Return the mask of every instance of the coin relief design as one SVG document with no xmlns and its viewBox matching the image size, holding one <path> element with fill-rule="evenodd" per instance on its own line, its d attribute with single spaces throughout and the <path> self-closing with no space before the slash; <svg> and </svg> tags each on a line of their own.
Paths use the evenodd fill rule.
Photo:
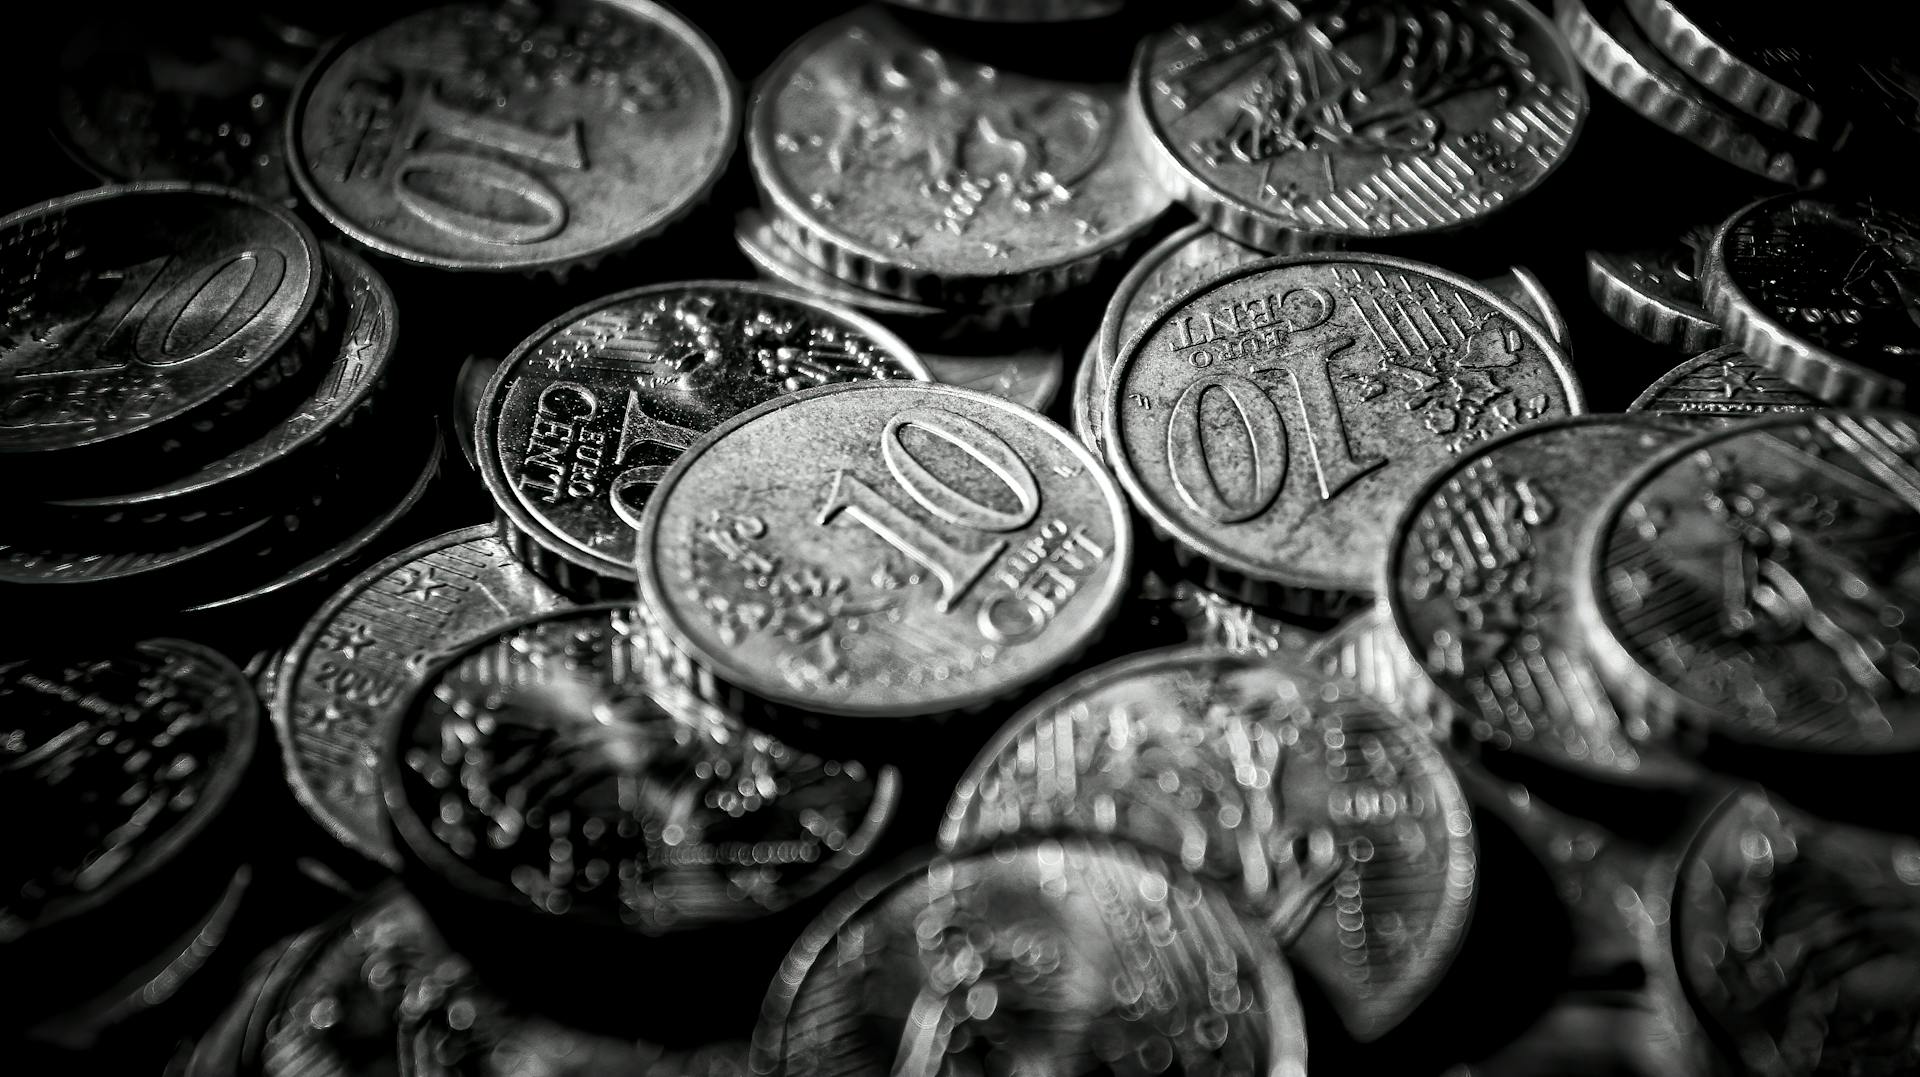
<svg viewBox="0 0 1920 1077">
<path fill-rule="evenodd" d="M 1073 830 L 1121 837 L 1167 853 L 1185 869 L 1226 883 L 1238 907 L 1321 986 L 1350 1032 L 1371 1040 L 1403 1019 L 1437 982 L 1465 934 L 1475 886 L 1475 842 L 1461 789 L 1422 732 L 1349 684 L 1314 669 L 1305 654 L 1238 654 L 1188 646 L 1121 659 L 1049 693 L 1025 709 L 987 746 L 956 788 L 940 832 L 942 848 L 973 848 L 1024 831 Z"/>
<path fill-rule="evenodd" d="M 1123 594 L 1131 543 L 1126 509 L 1110 478 L 1070 434 L 1022 407 L 976 392 L 935 385 L 864 383 L 796 394 L 741 415 L 680 460 L 646 510 L 638 544 L 641 592 L 675 642 L 722 681 L 766 701 L 828 715 L 900 718 L 965 710 L 1012 691 L 1075 656 L 1104 628 Z"/>
<path fill-rule="evenodd" d="M 553 5 L 459 2 L 407 15 L 363 37 L 340 42 L 317 64 L 291 106 L 289 143 L 295 180 L 316 209 L 355 241 L 399 259 L 452 270 L 557 270 L 593 261 L 657 231 L 698 201 L 723 169 L 739 126 L 739 95 L 710 41 L 676 15 L 650 0 L 561 0 Z"/>
<path fill-rule="evenodd" d="M 1362 238 L 1453 228 L 1484 216 L 1539 184 L 1564 159 L 1586 115 L 1584 83 L 1568 52 L 1537 12 L 1511 0 L 1452 0 L 1436 4 L 1343 2 L 1313 6 L 1238 4 L 1208 22 L 1175 26 L 1147 38 L 1135 61 L 1134 92 L 1163 155 L 1162 168 L 1200 216 L 1233 237 L 1271 251 L 1287 229 Z"/>
<path fill-rule="evenodd" d="M 1644 338 L 1695 355 L 1720 343 L 1721 327 L 1705 309 L 1697 267 L 1700 251 L 1712 237 L 1690 233 L 1683 242 L 1668 247 L 1620 251 L 1587 251 L 1588 290 L 1601 309 L 1617 323 Z"/>
<path fill-rule="evenodd" d="M 1140 508 L 1191 556 L 1281 591 L 1337 596 L 1369 593 L 1388 538 L 1379 521 L 1395 513 L 1414 484 L 1473 444 L 1532 422 L 1582 411 L 1581 395 L 1560 352 L 1534 321 L 1479 286 L 1439 270 L 1381 255 L 1295 255 L 1234 270 L 1160 314 L 1135 338 L 1114 371 L 1104 404 L 1105 442 L 1119 475 Z"/>
<path fill-rule="evenodd" d="M 1711 420 L 1728 425 L 1753 417 L 1774 413 L 1812 411 L 1823 406 L 1822 402 L 1802 392 L 1733 345 L 1725 345 L 1689 359 L 1655 381 L 1629 405 L 1627 411 Z"/>
</svg>

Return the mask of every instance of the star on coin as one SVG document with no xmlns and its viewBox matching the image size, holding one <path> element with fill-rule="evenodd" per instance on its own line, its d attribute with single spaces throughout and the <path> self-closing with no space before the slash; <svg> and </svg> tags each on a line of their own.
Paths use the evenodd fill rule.
<svg viewBox="0 0 1920 1077">
<path fill-rule="evenodd" d="M 432 565 L 413 572 L 410 580 L 402 583 L 397 593 L 424 602 L 440 589 L 451 586 L 449 582 L 436 577 Z"/>
<path fill-rule="evenodd" d="M 356 624 L 350 627 L 339 626 L 328 636 L 327 645 L 341 653 L 349 659 L 357 659 L 361 651 L 378 641 L 366 624 Z"/>
</svg>

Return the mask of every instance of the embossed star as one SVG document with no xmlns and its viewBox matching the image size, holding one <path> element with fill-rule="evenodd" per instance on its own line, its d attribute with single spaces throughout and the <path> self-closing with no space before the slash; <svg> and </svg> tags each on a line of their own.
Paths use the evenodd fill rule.
<svg viewBox="0 0 1920 1077">
<path fill-rule="evenodd" d="M 1752 383 L 1753 371 L 1736 365 L 1729 361 L 1722 363 L 1720 373 L 1720 389 L 1725 399 L 1732 399 L 1741 392 L 1759 392 L 1759 388 Z"/>
<path fill-rule="evenodd" d="M 362 651 L 378 641 L 366 624 L 356 624 L 348 628 L 337 625 L 327 640 L 328 645 L 350 659 L 357 659 Z"/>
<path fill-rule="evenodd" d="M 447 581 L 435 577 L 435 570 L 432 565 L 414 572 L 412 579 L 400 587 L 398 593 L 424 603 L 435 591 L 452 585 Z"/>
</svg>

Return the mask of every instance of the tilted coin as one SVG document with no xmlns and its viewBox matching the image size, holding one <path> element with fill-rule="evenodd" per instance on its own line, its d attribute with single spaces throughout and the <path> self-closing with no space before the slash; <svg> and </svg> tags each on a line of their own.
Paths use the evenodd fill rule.
<svg viewBox="0 0 1920 1077">
<path fill-rule="evenodd" d="M 1823 178 L 1822 155 L 1815 145 L 1755 124 L 1742 114 L 1718 102 L 1648 41 L 1620 0 L 1554 0 L 1555 19 L 1583 68 L 1605 89 L 1642 117 L 1726 162 L 1778 183 L 1796 186 L 1813 186 Z"/>
<path fill-rule="evenodd" d="M 1808 411 L 1823 407 L 1822 402 L 1798 390 L 1734 345 L 1724 345 L 1694 356 L 1660 377 L 1627 406 L 1627 412 L 1707 419 L 1727 425 L 1764 414 Z"/>
<path fill-rule="evenodd" d="M 300 461 L 311 462 L 332 439 L 366 418 L 384 378 L 397 341 L 398 310 L 393 294 L 379 274 L 361 258 L 342 247 L 328 245 L 324 255 L 341 298 L 341 339 L 322 372 L 302 371 L 303 392 L 284 415 L 247 442 L 183 474 L 171 474 L 159 481 L 111 486 L 97 484 L 86 496 L 55 498 L 48 507 L 59 514 L 117 522 L 148 522 L 203 510 L 210 501 L 248 500 L 240 490 L 256 490 L 264 475 L 286 482 L 283 473 Z M 321 365 L 321 355 L 310 356 L 309 366 Z"/>
<path fill-rule="evenodd" d="M 1801 389 L 1830 403 L 1854 407 L 1899 402 L 1920 375 L 1920 226 L 1910 216 L 1871 201 L 1835 202 L 1812 195 L 1785 195 L 1759 201 L 1734 214 L 1717 231 L 1708 250 L 1703 276 L 1707 305 L 1726 329 L 1727 339 Z"/>
<path fill-rule="evenodd" d="M 1686 242 L 1665 248 L 1628 251 L 1588 251 L 1586 255 L 1588 289 L 1594 301 L 1612 320 L 1643 338 L 1694 355 L 1721 343 L 1721 326 L 1705 309 L 1697 269 L 1699 244 L 1690 236 Z"/>
<path fill-rule="evenodd" d="M 947 355 L 925 354 L 921 356 L 934 381 L 973 389 L 1006 399 L 1040 412 L 1045 412 L 1057 394 L 1064 376 L 1065 357 L 1057 346 L 1040 345 L 1007 355 Z"/>
<path fill-rule="evenodd" d="M 1402 650 L 1390 620 L 1381 614 L 1377 604 L 1359 610 L 1322 634 L 1305 653 L 1305 663 L 1322 671 L 1346 680 L 1377 702 L 1403 715 L 1418 728 L 1430 733 L 1425 720 L 1402 705 L 1405 695 Z"/>
<path fill-rule="evenodd" d="M 1381 525 L 1426 475 L 1478 441 L 1538 420 L 1580 412 L 1582 397 L 1561 352 L 1534 321 L 1481 286 L 1433 267 L 1379 255 L 1351 253 L 1292 255 L 1234 269 L 1164 309 L 1132 340 L 1108 384 L 1103 417 L 1107 454 L 1136 505 L 1175 541 L 1177 554 L 1206 573 L 1210 590 L 1315 616 L 1337 613 L 1371 590 L 1389 538 Z"/>
<path fill-rule="evenodd" d="M 1920 427 L 1911 416 L 1876 412 L 1817 411 L 1762 419 L 1701 435 L 1656 458 L 1618 488 L 1598 514 L 1583 549 L 1575 608 L 1587 621 L 1601 667 L 1625 698 L 1653 720 L 1681 718 L 1736 743 L 1800 751 L 1850 753 L 1905 751 L 1920 747 L 1920 483 Z"/>
<path fill-rule="evenodd" d="M 1607 691 L 1573 607 L 1579 540 L 1608 493 L 1647 456 L 1685 440 L 1689 430 L 1642 419 L 1590 416 L 1537 425 L 1467 453 L 1432 475 L 1404 509 L 1383 562 L 1379 601 L 1401 648 L 1405 689 L 1412 705 L 1488 747 L 1584 774 L 1621 781 L 1662 782 L 1685 779 L 1690 773 L 1671 759 L 1663 742 L 1665 730 Z"/>
<path fill-rule="evenodd" d="M 1185 580 L 1165 580 L 1156 574 L 1146 573 L 1135 601 L 1136 605 L 1163 606 L 1179 621 L 1178 641 L 1240 653 L 1265 654 L 1303 654 L 1320 640 L 1321 634 L 1263 614 L 1243 604 L 1215 594 Z"/>
<path fill-rule="evenodd" d="M 995 397 L 949 386 L 860 382 L 785 396 L 742 414 L 704 438 L 668 472 L 641 522 L 637 551 L 642 596 L 675 644 L 720 681 L 783 717 L 807 720 L 803 712 L 840 718 L 889 719 L 950 715 L 1016 692 L 1075 658 L 1107 627 L 1124 593 L 1132 542 L 1127 508 L 1114 482 L 1075 438 L 1035 413 Z M 904 734 L 904 723 L 824 721 L 817 730 L 865 742 Z"/>
<path fill-rule="evenodd" d="M 1758 1077 L 1807 1077 L 1826 1073 L 1899 1074 L 1920 1068 L 1920 990 L 1920 842 L 1913 837 L 1817 821 L 1754 789 L 1731 796 L 1694 839 L 1676 881 L 1671 924 L 1672 951 L 1696 1010 L 1743 1072 Z"/>
<path fill-rule="evenodd" d="M 1538 186 L 1565 158 L 1588 112 L 1584 83 L 1564 44 L 1532 6 L 1513 0 L 1452 0 L 1439 4 L 1347 2 L 1311 6 L 1241 2 L 1206 22 L 1172 26 L 1145 39 L 1135 59 L 1132 89 L 1158 152 L 1151 157 L 1161 181 L 1213 228 L 1252 246 L 1274 251 L 1291 231 L 1375 239 L 1424 233 L 1471 224 Z"/>
<path fill-rule="evenodd" d="M 1130 840 L 1172 856 L 1185 869 L 1222 882 L 1238 907 L 1318 983 L 1350 1032 L 1370 1040 L 1402 1020 L 1438 982 L 1464 938 L 1476 889 L 1475 842 L 1465 801 L 1449 768 L 1423 732 L 1350 684 L 1317 671 L 1300 655 L 1234 653 L 1186 646 L 1120 659 L 1055 689 L 1021 711 L 981 753 L 957 786 L 939 834 L 942 848 L 969 848 L 1024 831 L 1082 831 Z"/>
<path fill-rule="evenodd" d="M 1023 841 L 862 878 L 796 942 L 768 993 L 752 1043 L 752 1072 L 796 1077 L 926 1075 L 952 1072 L 1117 1075 L 1225 1073 L 1304 1077 L 1307 1058 L 1303 1019 L 1286 964 L 1252 938 L 1219 892 L 1124 845 L 1085 838 Z"/>
<path fill-rule="evenodd" d="M 1226 271 L 1266 257 L 1265 253 L 1232 239 L 1200 222 L 1174 233 L 1142 255 L 1116 287 L 1092 347 L 1096 408 L 1099 393 L 1125 345 L 1173 300 Z"/>
<path fill-rule="evenodd" d="M 1030 23 L 1064 22 L 1107 17 L 1117 14 L 1126 6 L 1126 0 L 887 0 L 894 5 L 949 17 L 987 22 Z"/>
<path fill-rule="evenodd" d="M 1843 117 L 1823 110 L 1804 86 L 1804 80 L 1795 78 L 1797 61 L 1793 31 L 1765 25 L 1766 19 L 1742 19 L 1735 13 L 1735 5 L 1690 0 L 1625 0 L 1626 6 L 1652 44 L 1720 100 L 1755 120 L 1814 143 L 1836 145 L 1846 138 L 1851 126 Z M 1741 23 L 1773 40 L 1741 40 Z M 1755 58 L 1752 62 L 1728 47 L 1745 45 Z M 1771 75 L 1764 68 L 1775 67 L 1786 81 Z M 1788 82 L 1803 82 L 1800 89 Z"/>
<path fill-rule="evenodd" d="M 1514 265 L 1504 274 L 1480 281 L 1482 286 L 1504 299 L 1533 320 L 1555 344 L 1565 351 L 1570 351 L 1572 344 L 1570 330 L 1564 316 L 1539 278 L 1524 266 Z"/>
<path fill-rule="evenodd" d="M 474 354 L 463 361 L 456 375 L 450 425 L 453 436 L 469 465 L 478 470 L 478 453 L 475 440 L 478 418 L 485 401 L 485 391 L 503 360 Z"/>
<path fill-rule="evenodd" d="M 488 385 L 477 433 L 483 477 L 506 522 L 508 538 L 535 569 L 569 591 L 590 594 L 629 589 L 633 578 L 633 525 L 669 465 L 702 435 L 741 411 L 801 388 L 866 379 L 931 379 L 922 361 L 898 338 L 869 319 L 779 285 L 734 281 L 705 281 L 658 285 L 617 293 L 562 315 L 519 344 Z"/>
<path fill-rule="evenodd" d="M 652 0 L 564 0 L 548 5 L 468 0 L 406 15 L 363 37 L 342 39 L 313 67 L 288 110 L 290 167 L 302 193 L 326 219 L 357 243 L 410 263 L 453 270 L 559 272 L 591 264 L 660 230 L 700 200 L 726 166 L 739 127 L 739 94 L 710 40 L 682 18 Z"/>
<path fill-rule="evenodd" d="M 1101 265 L 1121 255 L 1167 206 L 1167 197 L 1141 174 L 1142 149 L 1133 125 L 1126 121 L 1122 88 L 1041 78 L 948 55 L 883 8 L 869 7 L 824 24 L 790 48 L 755 90 L 748 126 L 748 148 L 774 231 L 811 261 L 859 287 L 941 305 L 980 306 L 1027 303 L 1087 282 Z"/>
<path fill-rule="evenodd" d="M 1098 371 L 1097 350 L 1098 340 L 1090 340 L 1082 354 L 1074 376 L 1070 413 L 1071 427 L 1076 437 L 1100 459 L 1104 459 L 1103 443 L 1100 439 L 1100 408 L 1103 402 L 1104 390 Z"/>
<path fill-rule="evenodd" d="M 292 215 L 234 191 L 175 183 L 106 188 L 57 199 L 0 218 L 0 395 L 0 458 L 12 473 L 40 483 L 64 460 L 98 460 L 111 450 L 137 466 L 212 428 L 297 370 L 318 342 L 327 276 L 320 247 L 312 232 Z"/>
<path fill-rule="evenodd" d="M 362 857 L 396 871 L 400 865 L 379 799 L 378 757 L 415 685 L 427 670 L 449 655 L 447 648 L 525 615 L 561 607 L 566 601 L 524 567 L 491 524 L 443 534 L 404 550 L 361 573 L 318 609 L 289 649 L 278 671 L 270 715 L 279 739 L 286 778 L 297 801 L 331 837 Z"/>
</svg>

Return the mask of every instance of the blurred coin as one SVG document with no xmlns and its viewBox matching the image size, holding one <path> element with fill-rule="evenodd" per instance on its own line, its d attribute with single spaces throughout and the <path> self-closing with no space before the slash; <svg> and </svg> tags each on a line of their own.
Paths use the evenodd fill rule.
<svg viewBox="0 0 1920 1077">
<path fill-rule="evenodd" d="M 477 470 L 479 466 L 475 439 L 478 416 L 484 404 L 486 388 L 502 364 L 502 360 L 473 354 L 464 360 L 456 374 L 450 424 L 454 438 L 469 466 Z"/>
<path fill-rule="evenodd" d="M 753 1073 L 858 1077 L 953 1072 L 1061 1074 L 1225 1073 L 1304 1077 L 1307 1049 L 1301 1012 L 1286 965 L 1250 937 L 1219 893 L 1122 845 L 1093 839 L 1028 840 L 861 879 L 798 940 L 770 989 L 752 1042 Z"/>
<path fill-rule="evenodd" d="M 1708 307 L 1726 328 L 1728 339 L 1794 385 L 1829 403 L 1853 406 L 1900 402 L 1920 374 L 1920 223 L 1875 201 L 1836 202 L 1809 195 L 1785 195 L 1759 201 L 1735 213 L 1718 229 L 1708 250 L 1703 275 Z"/>
<path fill-rule="evenodd" d="M 925 354 L 921 356 L 934 381 L 973 389 L 1006 399 L 1043 413 L 1049 408 L 1059 389 L 1064 375 L 1064 358 L 1058 347 L 1041 345 L 1007 355 L 945 355 Z"/>
<path fill-rule="evenodd" d="M 1776 27 L 1763 27 L 1761 20 L 1743 20 L 1732 12 L 1733 5 L 1705 0 L 1624 0 L 1639 27 L 1661 52 L 1719 99 L 1755 120 L 1808 141 L 1831 146 L 1842 142 L 1851 126 L 1842 118 L 1825 111 L 1806 93 L 1768 74 L 1761 65 L 1774 65 L 1792 82 L 1797 64 L 1792 36 Z M 1743 60 L 1715 38 L 1740 33 L 1733 24 L 1746 21 L 1748 31 L 1761 30 L 1770 41 L 1747 40 L 1757 61 Z"/>
<path fill-rule="evenodd" d="M 1421 718 L 1404 707 L 1404 675 L 1401 648 L 1390 620 L 1374 605 L 1355 612 L 1321 635 L 1305 653 L 1306 663 L 1322 671 L 1349 681 L 1372 699 L 1402 715 L 1429 735 L 1432 731 Z"/>
<path fill-rule="evenodd" d="M 1319 984 L 1352 1034 L 1371 1040 L 1401 1021 L 1437 983 L 1465 935 L 1475 888 L 1475 843 L 1466 804 L 1447 766 L 1422 731 L 1345 682 L 1314 670 L 1301 655 L 1240 653 L 1189 647 L 1150 652 L 1111 663 L 1055 689 L 1021 711 L 981 753 L 956 788 L 939 835 L 944 849 L 975 847 L 1018 832 L 1082 831 L 1127 839 L 1176 857 L 1182 868 L 1225 883 L 1237 906 Z"/>
<path fill-rule="evenodd" d="M 1125 116 L 1122 87 L 1050 80 L 978 64 L 944 52 L 884 8 L 867 7 L 825 24 L 800 40 L 771 68 L 755 90 L 748 127 L 751 163 L 775 232 L 814 264 L 861 288 L 941 305 L 974 306 L 1020 305 L 1082 285 L 1105 263 L 1121 255 L 1167 206 L 1166 197 L 1141 174 L 1141 147 Z"/>
<path fill-rule="evenodd" d="M 1714 98 L 1650 43 L 1619 0 L 1554 0 L 1555 18 L 1583 68 L 1605 89 L 1642 117 L 1726 162 L 1780 184 L 1808 187 L 1822 181 L 1821 154 L 1815 145 L 1759 125 Z"/>
<path fill-rule="evenodd" d="M 1433 474 L 1403 510 L 1388 549 L 1380 589 L 1381 603 L 1401 644 L 1405 691 L 1413 705 L 1491 751 L 1512 753 L 1585 775 L 1642 784 L 1688 780 L 1692 772 L 1673 761 L 1663 743 L 1667 730 L 1608 692 L 1594 664 L 1583 625 L 1571 612 L 1577 543 L 1608 494 L 1641 460 L 1688 437 L 1688 430 L 1647 420 L 1589 416 L 1538 425 L 1469 452 Z"/>
<path fill-rule="evenodd" d="M 1690 236 L 1684 242 L 1664 248 L 1627 251 L 1588 251 L 1586 255 L 1588 291 L 1599 308 L 1616 322 L 1642 338 L 1693 355 L 1720 344 L 1721 326 L 1705 309 L 1697 269 L 1699 249 L 1706 242 Z"/>
<path fill-rule="evenodd" d="M 1680 717 L 1737 743 L 1799 751 L 1846 753 L 1908 751 L 1920 746 L 1920 426 L 1895 413 L 1817 411 L 1764 418 L 1701 435 L 1657 457 L 1616 489 L 1599 511 L 1583 548 L 1575 607 L 1588 625 L 1601 666 L 1631 709 L 1658 724 Z"/>
<path fill-rule="evenodd" d="M 565 0 L 549 5 L 468 0 L 409 14 L 363 37 L 342 39 L 317 62 L 290 106 L 288 137 L 293 178 L 317 210 L 353 241 L 406 262 L 453 270 L 557 273 L 591 264 L 660 230 L 704 197 L 729 158 L 739 126 L 738 92 L 711 42 L 695 27 L 651 0 Z"/>
<path fill-rule="evenodd" d="M 1288 256 L 1232 270 L 1154 317 L 1130 343 L 1107 388 L 1103 418 L 1108 455 L 1137 506 L 1174 540 L 1178 556 L 1205 575 L 1203 584 L 1230 597 L 1313 616 L 1335 615 L 1369 592 L 1389 538 L 1379 522 L 1397 511 L 1420 480 L 1476 442 L 1536 421 L 1582 411 L 1581 395 L 1562 354 L 1535 322 L 1482 286 L 1433 267 L 1379 255 L 1350 253 Z"/>
<path fill-rule="evenodd" d="M 1797 390 L 1743 352 L 1737 345 L 1724 345 L 1691 358 L 1660 377 L 1627 406 L 1628 412 L 1707 419 L 1728 425 L 1764 414 L 1813 410 L 1823 406 L 1820 401 Z"/>
<path fill-rule="evenodd" d="M 1920 1061 L 1920 842 L 1916 838 L 1817 821 L 1753 789 L 1730 797 L 1695 838 L 1680 871 L 1673 898 L 1672 947 L 1694 1007 L 1744 1073 L 1762 1077 L 1803 1077 L 1831 1073 L 1890 1075 L 1914 1072 Z"/>
<path fill-rule="evenodd" d="M 707 281 L 656 285 L 611 295 L 558 317 L 524 341 L 507 358 L 486 390 L 478 429 L 482 475 L 502 515 L 509 540 L 535 570 L 567 591 L 590 596 L 630 591 L 634 573 L 633 525 L 670 464 L 703 434 L 750 407 L 806 387 L 874 378 L 931 379 L 923 363 L 899 338 L 865 317 L 782 286 L 755 282 Z"/>
<path fill-rule="evenodd" d="M 1136 604 L 1164 605 L 1178 621 L 1180 642 L 1250 654 L 1303 654 L 1320 639 L 1320 634 L 1273 618 L 1184 580 L 1165 580 L 1149 572 L 1143 580 Z"/>
<path fill-rule="evenodd" d="M 940 716 L 982 707 L 1060 669 L 1102 633 L 1120 605 L 1132 550 L 1128 512 L 1110 477 L 1072 435 L 1030 411 L 986 394 L 934 384 L 859 383 L 785 396 L 732 419 L 680 458 L 646 509 L 637 546 L 641 593 L 674 644 L 723 683 L 819 731 L 856 744 L 901 739 L 917 724 L 873 720 Z"/>
<path fill-rule="evenodd" d="M 1454 0 L 1434 5 L 1350 0 L 1316 7 L 1241 3 L 1202 23 L 1175 25 L 1145 39 L 1134 61 L 1133 92 L 1159 152 L 1152 157 L 1157 177 L 1204 221 L 1230 237 L 1262 249 L 1278 251 L 1291 231 L 1377 239 L 1431 232 L 1474 223 L 1537 186 L 1565 157 L 1588 111 L 1584 83 L 1564 44 L 1532 6 L 1513 0 Z"/>
<path fill-rule="evenodd" d="M 246 407 L 250 397 L 298 371 L 325 326 L 313 314 L 324 302 L 326 271 L 315 236 L 292 215 L 231 190 L 155 183 L 90 191 L 40 204 L 0 220 L 0 397 L 0 460 L 24 480 L 45 485 L 57 469 L 72 475 L 85 459 L 98 468 L 110 451 L 140 470 Z"/>
<path fill-rule="evenodd" d="M 565 601 L 515 559 L 493 525 L 485 525 L 437 536 L 396 554 L 360 574 L 320 607 L 290 647 L 278 673 L 270 714 L 280 742 L 285 773 L 297 801 L 327 833 L 346 848 L 393 871 L 401 866 L 379 798 L 378 755 L 390 738 L 402 706 L 425 671 L 447 656 L 449 647 L 524 615 L 560 607 Z"/>
<path fill-rule="evenodd" d="M 1126 6 L 1126 0 L 887 0 L 896 6 L 924 11 L 942 16 L 986 22 L 1031 23 L 1065 22 L 1108 17 L 1118 13 Z"/>
</svg>

